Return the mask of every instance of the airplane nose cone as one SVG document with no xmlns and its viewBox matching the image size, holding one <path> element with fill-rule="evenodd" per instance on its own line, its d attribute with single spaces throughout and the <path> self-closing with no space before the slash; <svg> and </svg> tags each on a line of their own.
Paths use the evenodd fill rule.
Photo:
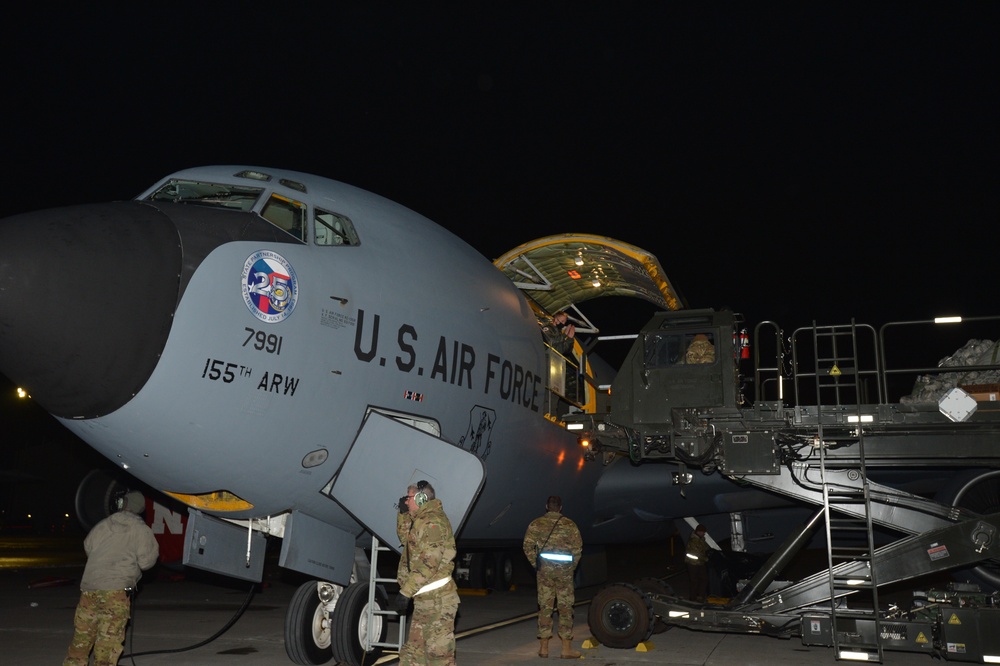
<svg viewBox="0 0 1000 666">
<path fill-rule="evenodd" d="M 91 418 L 113 412 L 138 392 L 152 373 L 167 338 L 177 300 L 182 254 L 177 229 L 168 217 L 156 209 L 129 201 L 45 210 L 0 220 L 0 372 L 25 388 L 46 411 L 63 418 Z"/>
</svg>

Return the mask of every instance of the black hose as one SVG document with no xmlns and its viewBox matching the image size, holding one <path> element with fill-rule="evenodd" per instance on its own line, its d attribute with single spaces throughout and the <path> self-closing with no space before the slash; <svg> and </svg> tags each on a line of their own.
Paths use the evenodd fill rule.
<svg viewBox="0 0 1000 666">
<path fill-rule="evenodd" d="M 210 637 L 196 644 L 181 648 L 149 651 L 138 653 L 131 653 L 121 656 L 124 658 L 132 658 L 134 663 L 134 657 L 151 655 L 156 654 L 164 654 L 177 653 L 196 649 L 210 643 L 220 637 L 236 623 L 248 607 L 254 595 L 256 584 L 250 586 L 248 593 L 243 603 L 236 613 L 220 630 Z M 132 636 L 134 639 L 134 630 Z"/>
<path fill-rule="evenodd" d="M 129 646 L 130 654 L 125 656 L 132 657 L 131 652 L 134 648 L 134 624 L 132 618 L 134 617 L 135 605 L 135 600 L 138 593 L 138 587 L 136 586 L 128 596 L 130 609 L 128 622 L 129 629 Z M 132 660 L 133 666 L 135 666 L 134 660 Z"/>
</svg>

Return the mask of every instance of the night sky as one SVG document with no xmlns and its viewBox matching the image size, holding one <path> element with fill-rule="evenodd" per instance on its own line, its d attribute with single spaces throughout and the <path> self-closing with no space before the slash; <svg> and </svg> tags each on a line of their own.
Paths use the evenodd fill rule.
<svg viewBox="0 0 1000 666">
<path fill-rule="evenodd" d="M 509 3 L 325 3 L 307 8 L 247 3 L 122 3 L 113 10 L 88 5 L 18 7 L 5 11 L 3 89 L 1 216 L 62 205 L 130 198 L 167 173 L 188 166 L 232 163 L 289 168 L 341 180 L 398 201 L 457 233 L 490 259 L 523 242 L 558 232 L 610 235 L 652 251 L 692 307 L 732 307 L 752 322 L 771 318 L 788 327 L 809 323 L 882 322 L 957 313 L 975 317 L 996 314 L 1000 91 L 1000 4 L 994 2 L 802 3 L 678 3 L 618 1 Z M 4 399 L 4 420 L 14 418 Z"/>
</svg>

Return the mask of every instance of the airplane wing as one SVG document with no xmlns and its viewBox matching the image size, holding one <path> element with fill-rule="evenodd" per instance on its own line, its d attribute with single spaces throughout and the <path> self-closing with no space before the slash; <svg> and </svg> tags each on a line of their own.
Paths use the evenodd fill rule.
<svg viewBox="0 0 1000 666">
<path fill-rule="evenodd" d="M 639 247 L 607 237 L 585 234 L 559 234 L 536 239 L 511 250 L 493 262 L 530 298 L 547 313 L 552 314 L 591 299 L 608 296 L 624 296 L 642 299 L 664 309 L 677 310 L 686 306 L 683 298 L 669 280 L 656 257 Z"/>
</svg>

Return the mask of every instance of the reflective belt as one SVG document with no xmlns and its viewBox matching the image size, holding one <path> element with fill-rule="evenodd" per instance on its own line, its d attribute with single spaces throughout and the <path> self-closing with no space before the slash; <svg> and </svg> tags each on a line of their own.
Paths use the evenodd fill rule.
<svg viewBox="0 0 1000 666">
<path fill-rule="evenodd" d="M 573 556 L 568 554 L 548 552 L 539 553 L 541 558 L 554 562 L 566 563 L 573 561 Z"/>
<path fill-rule="evenodd" d="M 427 584 L 422 587 L 416 591 L 415 596 L 423 593 L 435 590 L 446 585 L 449 580 L 452 578 L 449 576 Z"/>
</svg>

